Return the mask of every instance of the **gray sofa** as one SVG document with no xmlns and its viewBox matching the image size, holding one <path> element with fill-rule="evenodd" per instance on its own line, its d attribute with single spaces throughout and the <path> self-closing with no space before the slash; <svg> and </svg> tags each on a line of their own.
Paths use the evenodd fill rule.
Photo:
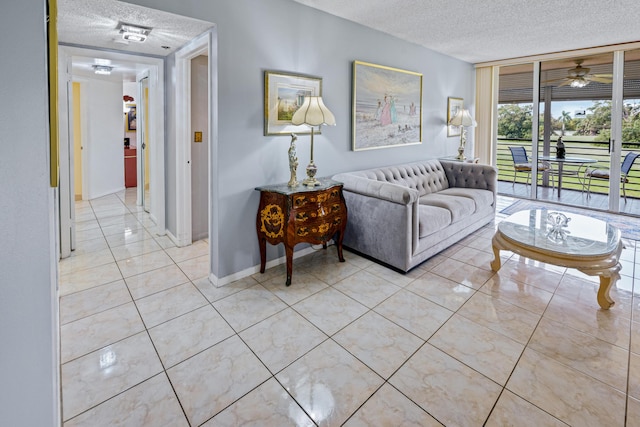
<svg viewBox="0 0 640 427">
<path fill-rule="evenodd" d="M 345 246 L 405 272 L 409 270 L 485 225 L 494 219 L 496 204 L 497 171 L 494 167 L 485 165 L 433 159 L 418 162 L 338 174 L 332 178 L 343 183 L 348 212 L 348 222 L 343 242 Z"/>
</svg>

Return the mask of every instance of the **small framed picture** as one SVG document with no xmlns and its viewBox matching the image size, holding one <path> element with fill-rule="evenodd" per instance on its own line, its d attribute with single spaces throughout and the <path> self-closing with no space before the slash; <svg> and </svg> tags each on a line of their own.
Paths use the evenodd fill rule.
<svg viewBox="0 0 640 427">
<path fill-rule="evenodd" d="M 448 99 L 447 120 L 447 137 L 456 136 L 460 136 L 461 130 L 461 126 L 454 126 L 448 125 L 450 121 L 457 113 L 457 112 L 463 108 L 463 98 L 449 97 Z"/>
<path fill-rule="evenodd" d="M 134 104 L 128 104 L 126 105 L 128 109 L 128 110 L 126 114 L 126 131 L 136 131 L 137 127 L 137 122 L 136 105 Z"/>
<path fill-rule="evenodd" d="M 264 94 L 264 135 L 288 135 L 292 133 L 301 134 L 310 134 L 311 130 L 307 125 L 294 125 L 290 122 L 293 115 L 303 103 L 306 96 L 322 96 L 322 81 L 320 77 L 276 71 L 265 71 Z M 318 128 L 314 133 L 321 133 Z"/>
</svg>

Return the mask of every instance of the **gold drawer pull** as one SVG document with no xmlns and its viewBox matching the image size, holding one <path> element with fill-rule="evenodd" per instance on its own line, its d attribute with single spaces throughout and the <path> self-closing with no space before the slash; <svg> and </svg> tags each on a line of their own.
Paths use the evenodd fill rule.
<svg viewBox="0 0 640 427">
<path fill-rule="evenodd" d="M 326 202 L 328 200 L 329 196 L 329 194 L 325 193 L 321 193 L 323 194 L 318 194 L 317 198 L 317 202 L 320 203 Z"/>
<path fill-rule="evenodd" d="M 298 197 L 294 197 L 294 206 L 296 207 L 300 207 L 306 205 L 308 202 L 307 198 L 304 196 L 300 196 Z"/>
</svg>

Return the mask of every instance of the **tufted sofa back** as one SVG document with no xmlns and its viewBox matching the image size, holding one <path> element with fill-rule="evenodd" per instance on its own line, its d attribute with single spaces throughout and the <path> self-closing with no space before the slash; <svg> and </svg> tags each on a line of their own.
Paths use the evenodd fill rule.
<svg viewBox="0 0 640 427">
<path fill-rule="evenodd" d="M 449 183 L 442 165 L 439 160 L 427 160 L 425 161 L 384 167 L 356 172 L 352 172 L 355 175 L 379 181 L 387 182 L 403 186 L 417 190 L 421 196 L 443 190 L 449 188 Z"/>
<path fill-rule="evenodd" d="M 482 189 L 496 192 L 496 188 L 497 178 L 496 180 L 497 171 L 493 168 L 487 168 L 480 164 L 466 164 L 461 162 L 451 161 L 442 161 L 441 164 L 450 186 L 453 187 Z"/>
</svg>

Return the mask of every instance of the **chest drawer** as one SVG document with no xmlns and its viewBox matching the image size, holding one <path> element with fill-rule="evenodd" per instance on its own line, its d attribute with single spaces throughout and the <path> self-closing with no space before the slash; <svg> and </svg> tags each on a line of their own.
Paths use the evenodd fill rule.
<svg viewBox="0 0 640 427">
<path fill-rule="evenodd" d="M 305 206 L 300 208 L 294 209 L 294 214 L 293 216 L 296 224 L 317 220 L 315 219 L 322 219 L 341 212 L 343 204 L 339 201 L 328 204 L 305 204 Z"/>
<path fill-rule="evenodd" d="M 335 187 L 327 190 L 293 195 L 293 204 L 292 208 L 297 210 L 300 209 L 306 209 L 312 206 L 325 205 L 333 203 L 338 203 L 341 201 L 340 194 L 340 188 Z"/>
<path fill-rule="evenodd" d="M 321 240 L 326 237 L 335 234 L 341 227 L 345 218 L 343 214 L 340 211 L 324 217 L 320 219 L 311 220 L 306 222 L 296 222 L 295 227 L 295 234 L 299 237 L 312 237 Z"/>
</svg>

